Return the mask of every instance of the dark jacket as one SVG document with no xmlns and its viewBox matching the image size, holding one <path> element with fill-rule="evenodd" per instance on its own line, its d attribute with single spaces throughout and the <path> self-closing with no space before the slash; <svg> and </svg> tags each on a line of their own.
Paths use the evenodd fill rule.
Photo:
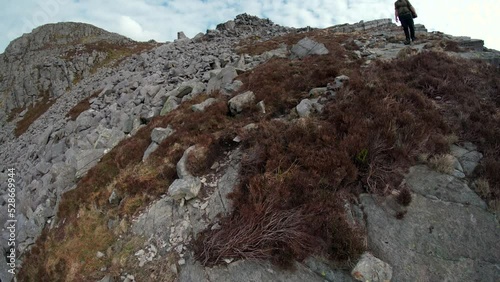
<svg viewBox="0 0 500 282">
<path fill-rule="evenodd" d="M 412 7 L 411 3 L 407 0 L 399 0 L 395 2 L 395 8 L 397 11 L 399 16 L 412 13 L 411 12 L 410 7 Z"/>
</svg>

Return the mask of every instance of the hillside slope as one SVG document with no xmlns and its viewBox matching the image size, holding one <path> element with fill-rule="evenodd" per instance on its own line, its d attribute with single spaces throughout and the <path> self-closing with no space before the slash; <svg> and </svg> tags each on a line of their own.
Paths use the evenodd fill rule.
<svg viewBox="0 0 500 282">
<path fill-rule="evenodd" d="M 2 191 L 7 191 L 8 169 L 16 168 L 17 230 L 19 281 L 110 281 L 114 279 L 147 281 L 348 281 L 378 278 L 397 281 L 429 280 L 494 281 L 499 275 L 500 258 L 491 246 L 499 246 L 498 211 L 500 204 L 500 147 L 500 81 L 497 51 L 484 49 L 481 41 L 418 29 L 419 42 L 409 47 L 402 45 L 402 32 L 387 19 L 321 29 L 279 27 L 271 22 L 244 14 L 192 39 L 180 39 L 168 44 L 140 43 L 81 24 L 61 24 L 40 28 L 9 45 L 0 70 L 16 69 L 18 75 L 9 77 L 1 90 L 13 99 L 5 101 L 2 128 Z M 31 73 L 38 66 L 64 68 L 63 79 L 52 68 L 46 76 Z M 3 201 L 0 222 L 7 224 L 7 200 Z M 4 264 L 0 266 L 2 282 L 11 279 Z M 8 250 L 8 237 L 3 237 L 2 246 Z M 28 91 L 26 80 L 37 90 Z M 32 107 L 22 107 L 39 97 Z M 10 58 L 22 56 L 16 64 Z M 21 90 L 7 90 L 6 84 Z M 386 262 L 375 260 L 367 251 Z"/>
</svg>

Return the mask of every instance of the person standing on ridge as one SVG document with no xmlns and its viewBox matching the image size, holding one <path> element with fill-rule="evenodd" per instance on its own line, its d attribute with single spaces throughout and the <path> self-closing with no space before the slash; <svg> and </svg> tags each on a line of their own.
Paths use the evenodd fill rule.
<svg viewBox="0 0 500 282">
<path fill-rule="evenodd" d="M 417 17 L 417 15 L 414 8 L 408 0 L 397 0 L 395 3 L 395 19 L 397 23 L 399 18 L 407 40 L 403 43 L 406 45 L 410 44 L 410 37 L 412 41 L 416 41 L 414 23 L 413 18 Z"/>
</svg>

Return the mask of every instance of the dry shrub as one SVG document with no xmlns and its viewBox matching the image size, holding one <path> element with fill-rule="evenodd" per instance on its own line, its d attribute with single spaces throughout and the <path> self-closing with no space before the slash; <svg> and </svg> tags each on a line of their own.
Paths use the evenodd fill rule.
<svg viewBox="0 0 500 282">
<path fill-rule="evenodd" d="M 500 213 L 500 200 L 491 200 L 488 202 L 488 206 L 491 211 L 498 213 Z"/>
<path fill-rule="evenodd" d="M 256 214 L 241 214 L 237 213 L 231 217 L 227 218 L 221 222 L 221 228 L 205 234 L 199 238 L 201 248 L 198 252 L 198 259 L 205 265 L 214 265 L 222 262 L 222 260 L 227 258 L 264 259 L 275 259 L 284 262 L 290 262 L 285 258 L 288 253 L 292 254 L 296 258 L 304 258 L 310 253 L 321 249 L 322 242 L 316 237 L 310 233 L 308 223 L 312 219 L 312 215 L 305 214 L 302 210 L 298 209 L 294 210 L 279 210 L 272 206 L 275 204 L 271 201 L 265 201 L 259 208 Z"/>
<path fill-rule="evenodd" d="M 463 52 L 463 51 L 460 47 L 458 43 L 458 42 L 450 40 L 445 40 L 444 43 L 444 50 L 450 52 Z"/>
<path fill-rule="evenodd" d="M 407 206 L 411 203 L 412 198 L 411 193 L 409 188 L 405 185 L 399 192 L 396 198 L 397 201 L 400 205 Z"/>
<path fill-rule="evenodd" d="M 430 167 L 437 171 L 443 173 L 451 174 L 454 170 L 454 165 L 455 159 L 452 155 L 448 154 L 442 154 L 431 157 L 429 160 Z"/>
<path fill-rule="evenodd" d="M 409 47 L 405 47 L 398 52 L 397 57 L 399 59 L 406 59 L 412 56 L 417 54 L 418 53 L 418 49 L 416 49 Z"/>
<path fill-rule="evenodd" d="M 150 141 L 148 140 L 137 138 L 130 138 L 121 142 L 121 144 L 117 148 L 115 159 L 116 164 L 119 169 L 125 168 L 131 164 L 135 164 L 141 161 L 144 155 L 145 150 L 146 150 L 150 143 Z"/>
<path fill-rule="evenodd" d="M 450 135 L 445 136 L 446 142 L 447 140 L 448 145 L 451 145 L 459 142 L 459 138 L 458 136 L 454 134 L 450 134 Z"/>
<path fill-rule="evenodd" d="M 489 195 L 491 191 L 490 190 L 489 184 L 487 180 L 483 178 L 480 178 L 476 180 L 476 190 L 479 194 L 479 195 L 487 198 Z"/>
</svg>

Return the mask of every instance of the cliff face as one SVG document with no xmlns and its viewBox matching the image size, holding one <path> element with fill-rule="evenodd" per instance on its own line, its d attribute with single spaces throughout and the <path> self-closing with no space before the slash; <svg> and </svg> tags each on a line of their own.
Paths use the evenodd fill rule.
<svg viewBox="0 0 500 282">
<path fill-rule="evenodd" d="M 325 281 L 371 280 L 374 273 L 400 281 L 413 281 L 425 274 L 431 280 L 487 280 L 496 276 L 500 257 L 485 245 L 499 244 L 497 222 L 491 211 L 499 208 L 500 187 L 497 171 L 499 154 L 495 141 L 500 137 L 498 51 L 484 49 L 481 40 L 427 32 L 424 26 L 417 26 L 419 40 L 409 47 L 403 46 L 403 32 L 388 19 L 332 27 L 324 29 L 283 27 L 266 20 L 244 14 L 190 39 L 179 33 L 179 39 L 168 43 L 140 43 L 86 24 L 66 23 L 42 26 L 12 42 L 0 59 L 1 126 L 0 169 L 0 224 L 7 224 L 9 168 L 16 168 L 17 232 L 18 263 L 24 262 L 18 278 L 23 281 L 94 281 L 118 278 L 141 281 Z M 6 264 L 0 263 L 0 279 L 11 280 Z M 272 260 L 273 265 L 262 265 L 243 260 L 255 258 Z M 457 227 L 446 220 L 453 217 L 471 224 Z M 278 268 L 276 264 L 297 266 L 295 273 Z M 8 239 L 3 232 L 0 245 L 8 251 Z M 476 268 L 466 271 L 461 263 L 465 260 Z M 368 247 L 383 262 L 368 254 L 361 255 Z M 356 262 L 361 259 L 351 276 L 349 262 Z M 446 237 L 459 244 L 450 245 Z M 344 263 L 334 267 L 331 261 Z"/>
<path fill-rule="evenodd" d="M 89 76 L 91 71 L 110 56 L 109 50 L 98 49 L 99 44 L 122 46 L 133 42 L 122 36 L 108 32 L 88 24 L 74 23 L 59 23 L 41 26 L 11 42 L 0 59 L 0 75 L 1 79 L 0 90 L 2 101 L 2 111 L 6 116 L 13 110 L 22 108 L 36 103 L 44 95 L 54 99 L 62 95 L 74 86 L 77 81 L 83 77 Z M 5 115 L 1 120 L 5 123 Z"/>
</svg>

